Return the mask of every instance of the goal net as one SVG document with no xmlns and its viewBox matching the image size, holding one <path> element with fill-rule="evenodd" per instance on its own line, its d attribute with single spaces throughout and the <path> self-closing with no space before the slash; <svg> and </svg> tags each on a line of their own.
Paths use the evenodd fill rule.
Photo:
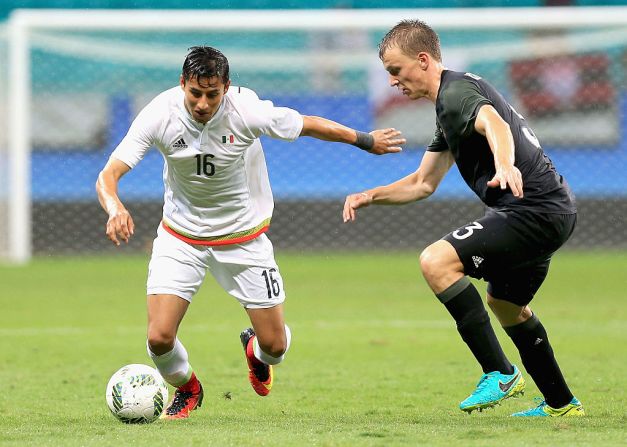
<svg viewBox="0 0 627 447">
<path fill-rule="evenodd" d="M 249 87 L 266 99 L 308 115 L 321 115 L 364 131 L 393 125 L 409 139 L 402 154 L 376 157 L 347 146 L 303 138 L 291 143 L 262 138 L 276 204 L 270 235 L 277 247 L 296 250 L 419 249 L 455 228 L 482 215 L 483 209 L 453 167 L 434 196 L 425 202 L 399 207 L 373 207 L 362 211 L 354 225 L 340 223 L 344 195 L 391 182 L 416 170 L 436 125 L 432 103 L 408 100 L 387 85 L 387 76 L 377 56 L 377 44 L 386 31 L 403 18 L 417 18 L 428 22 L 441 36 L 444 64 L 450 69 L 473 72 L 495 85 L 530 123 L 542 145 L 576 192 L 580 211 L 579 227 L 569 244 L 573 247 L 627 247 L 627 147 L 624 133 L 627 129 L 627 8 L 569 8 L 394 10 L 189 11 L 17 10 L 0 33 L 0 256 L 20 263 L 34 255 L 81 254 L 113 249 L 104 236 L 106 217 L 98 205 L 94 185 L 98 173 L 140 109 L 158 93 L 176 85 L 187 48 L 206 44 L 220 49 L 230 60 L 232 84 Z M 148 250 L 161 216 L 163 159 L 155 149 L 121 181 L 120 195 L 135 219 L 137 232 L 127 250 Z"/>
</svg>

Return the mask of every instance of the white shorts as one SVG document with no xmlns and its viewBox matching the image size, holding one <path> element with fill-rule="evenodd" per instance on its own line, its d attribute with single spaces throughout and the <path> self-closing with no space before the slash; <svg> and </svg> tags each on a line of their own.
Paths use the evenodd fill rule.
<svg viewBox="0 0 627 447">
<path fill-rule="evenodd" d="M 148 269 L 147 294 L 173 294 L 190 302 L 200 287 L 208 270 L 225 291 L 232 295 L 246 308 L 266 308 L 273 307 L 284 302 L 285 296 L 282 278 L 274 258 L 273 245 L 265 233 L 250 241 L 240 244 L 217 246 L 208 246 L 192 245 L 178 239 L 163 229 L 160 224 L 153 245 L 152 254 Z"/>
</svg>

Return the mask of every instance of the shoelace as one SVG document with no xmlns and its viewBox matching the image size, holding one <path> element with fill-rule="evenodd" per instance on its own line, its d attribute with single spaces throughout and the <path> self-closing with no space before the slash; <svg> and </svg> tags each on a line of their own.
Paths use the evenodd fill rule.
<svg viewBox="0 0 627 447">
<path fill-rule="evenodd" d="M 533 399 L 536 404 L 537 404 L 537 408 L 543 407 L 543 406 L 547 405 L 545 400 L 541 397 L 534 397 Z"/>
<path fill-rule="evenodd" d="M 487 380 L 490 376 L 491 377 L 490 373 L 483 375 L 477 385 L 477 391 L 481 390 L 482 389 L 486 386 L 487 386 Z"/>
<path fill-rule="evenodd" d="M 177 390 L 174 398 L 171 405 L 167 410 L 167 415 L 174 415 L 178 413 L 187 405 L 187 401 L 194 395 L 190 392 L 183 392 Z"/>
</svg>

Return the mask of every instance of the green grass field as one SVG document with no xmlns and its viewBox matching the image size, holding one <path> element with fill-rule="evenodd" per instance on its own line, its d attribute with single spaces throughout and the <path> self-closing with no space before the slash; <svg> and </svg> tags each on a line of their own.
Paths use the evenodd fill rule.
<svg viewBox="0 0 627 447">
<path fill-rule="evenodd" d="M 627 344 L 627 252 L 605 253 L 566 252 L 555 257 L 552 271 L 532 306 L 544 323 L 571 388 L 585 406 L 588 416 L 581 419 L 522 420 L 507 417 L 510 413 L 532 406 L 537 390 L 530 380 L 524 398 L 511 400 L 493 410 L 468 416 L 456 407 L 473 389 L 481 372 L 457 334 L 452 320 L 427 288 L 419 272 L 416 254 L 348 255 L 283 255 L 278 257 L 288 295 L 285 314 L 293 332 L 293 344 L 285 362 L 276 369 L 273 393 L 264 399 L 257 396 L 247 383 L 247 371 L 238 335 L 248 325 L 244 310 L 210 279 L 202 286 L 178 334 L 190 353 L 190 359 L 205 388 L 205 405 L 188 420 L 131 427 L 115 421 L 105 404 L 104 393 L 110 374 L 126 363 L 151 363 L 145 352 L 145 280 L 147 259 L 120 254 L 109 258 L 39 259 L 26 267 L 0 267 L 0 446 L 184 445 L 263 446 L 526 445 L 627 445 L 626 388 Z M 519 364 L 518 355 L 501 329 L 497 331 L 511 360 Z"/>
</svg>

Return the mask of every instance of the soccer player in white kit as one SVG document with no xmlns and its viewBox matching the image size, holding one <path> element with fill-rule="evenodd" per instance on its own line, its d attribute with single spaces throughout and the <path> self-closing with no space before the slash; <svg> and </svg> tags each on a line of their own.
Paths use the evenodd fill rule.
<svg viewBox="0 0 627 447">
<path fill-rule="evenodd" d="M 274 204 L 263 152 L 259 139 L 261 135 L 291 141 L 303 136 L 350 144 L 377 155 L 399 151 L 405 141 L 395 129 L 384 129 L 365 134 L 321 117 L 299 115 L 297 111 L 262 100 L 250 89 L 230 85 L 228 60 L 219 50 L 204 46 L 190 49 L 184 62 L 179 86 L 162 92 L 141 111 L 99 175 L 96 186 L 100 203 L 109 216 L 106 227 L 107 237 L 116 245 L 129 240 L 134 231 L 134 221 L 117 194 L 119 179 L 134 167 L 151 147 L 156 147 L 164 157 L 163 181 L 165 186 L 163 216 L 154 241 L 147 279 L 147 351 L 164 379 L 178 389 L 163 415 L 169 419 L 187 418 L 192 410 L 202 405 L 203 389 L 190 365 L 187 352 L 177 336 L 177 330 L 208 269 L 219 284 L 242 304 L 249 316 L 252 326 L 240 334 L 249 369 L 249 380 L 256 393 L 264 397 L 270 392 L 273 381 L 272 366 L 281 362 L 290 345 L 291 333 L 283 318 L 284 291 L 282 278 L 274 258 L 273 247 L 265 232 L 269 227 Z"/>
</svg>

